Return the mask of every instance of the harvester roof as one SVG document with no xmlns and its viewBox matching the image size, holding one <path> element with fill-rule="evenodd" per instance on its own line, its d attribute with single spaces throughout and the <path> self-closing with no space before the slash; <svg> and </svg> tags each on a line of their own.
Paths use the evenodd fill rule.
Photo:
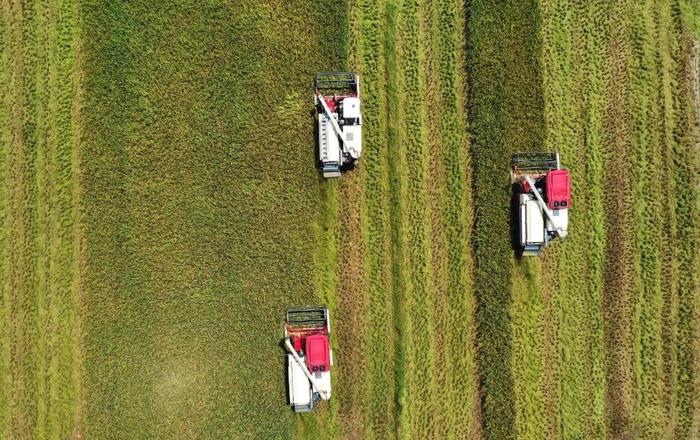
<svg viewBox="0 0 700 440">
<path fill-rule="evenodd" d="M 327 335 L 312 335 L 306 337 L 306 355 L 307 367 L 312 373 L 317 372 L 330 371 L 330 358 L 329 339 Z"/>
<path fill-rule="evenodd" d="M 569 208 L 570 200 L 570 179 L 568 170 L 561 169 L 559 170 L 552 170 L 548 172 L 546 178 L 547 204 L 550 209 L 560 209 Z"/>
</svg>

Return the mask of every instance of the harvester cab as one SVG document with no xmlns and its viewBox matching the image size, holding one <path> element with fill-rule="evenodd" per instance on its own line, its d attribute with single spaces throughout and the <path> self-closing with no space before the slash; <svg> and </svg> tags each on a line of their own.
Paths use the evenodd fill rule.
<svg viewBox="0 0 700 440">
<path fill-rule="evenodd" d="M 288 352 L 287 357 L 288 386 L 289 402 L 295 412 L 309 412 L 313 410 L 314 402 L 321 400 L 329 400 L 331 395 L 331 381 L 332 351 L 330 347 L 330 321 L 328 309 L 322 306 L 296 307 L 287 310 L 284 333 L 284 345 Z"/>
<path fill-rule="evenodd" d="M 523 256 L 540 256 L 544 248 L 554 239 L 566 239 L 568 231 L 568 210 L 570 206 L 570 180 L 569 171 L 561 168 L 559 154 L 555 152 L 540 152 L 536 153 L 518 153 L 513 156 L 512 181 L 514 185 L 516 200 L 516 211 L 518 220 L 519 244 Z"/>
<path fill-rule="evenodd" d="M 318 150 L 320 166 L 324 177 L 341 177 L 341 172 L 352 168 L 360 157 L 362 150 L 362 138 L 361 134 L 362 118 L 360 108 L 359 76 L 351 72 L 323 72 L 316 75 L 314 85 L 314 104 L 316 108 L 318 129 Z"/>
</svg>

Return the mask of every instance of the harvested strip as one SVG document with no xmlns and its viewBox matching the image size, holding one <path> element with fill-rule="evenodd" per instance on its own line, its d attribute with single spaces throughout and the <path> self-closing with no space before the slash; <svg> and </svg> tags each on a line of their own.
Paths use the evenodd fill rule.
<svg viewBox="0 0 700 440">
<path fill-rule="evenodd" d="M 77 365 L 79 332 L 77 326 L 78 306 L 75 285 L 77 252 L 72 245 L 79 239 L 75 219 L 75 175 L 77 171 L 74 161 L 76 126 L 73 111 L 76 105 L 77 4 L 69 2 L 54 2 L 50 5 L 40 2 L 28 2 L 23 4 L 5 3 L 2 10 L 3 57 L 0 71 L 3 109 L 0 113 L 0 134 L 3 146 L 0 156 L 0 249 L 0 317 L 0 346 L 0 436 L 11 438 L 69 437 L 77 430 L 80 393 L 79 372 Z"/>
</svg>

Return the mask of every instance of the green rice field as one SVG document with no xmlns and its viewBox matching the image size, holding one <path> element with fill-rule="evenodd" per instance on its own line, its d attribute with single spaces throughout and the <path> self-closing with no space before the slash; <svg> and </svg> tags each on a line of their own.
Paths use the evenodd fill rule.
<svg viewBox="0 0 700 440">
<path fill-rule="evenodd" d="M 0 29 L 0 438 L 14 439 L 684 439 L 700 439 L 700 3 L 690 0 L 304 0 L 116 1 L 95 0 L 3 0 Z M 573 177 L 568 240 L 553 243 L 541 258 L 516 256 L 512 242 L 510 159 L 516 151 L 556 151 Z M 359 73 L 363 111 L 363 155 L 357 168 L 336 180 L 324 180 L 315 167 L 312 83 L 316 71 L 347 70 Z M 333 330 L 333 398 L 308 414 L 295 414 L 287 404 L 282 329 L 285 307 L 321 303 L 330 308 Z"/>
</svg>

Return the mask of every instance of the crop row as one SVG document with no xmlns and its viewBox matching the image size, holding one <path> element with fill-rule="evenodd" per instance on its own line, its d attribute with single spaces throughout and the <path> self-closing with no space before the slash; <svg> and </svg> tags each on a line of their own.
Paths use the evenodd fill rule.
<svg viewBox="0 0 700 440">
<path fill-rule="evenodd" d="M 677 233 L 680 222 L 685 223 L 691 219 L 679 217 L 678 204 L 684 204 L 684 188 L 691 182 L 679 179 L 675 168 L 685 166 L 676 159 L 682 149 L 692 148 L 690 144 L 676 146 L 677 139 L 688 138 L 682 134 L 688 127 L 681 122 L 687 117 L 680 105 L 688 89 L 676 86 L 685 80 L 678 66 L 686 62 L 687 52 L 679 50 L 682 32 L 673 12 L 674 6 L 670 1 L 656 4 L 633 5 L 627 11 L 631 56 L 628 62 L 632 68 L 629 83 L 634 134 L 632 138 L 635 205 L 634 232 L 636 247 L 635 312 L 633 321 L 636 399 L 633 420 L 640 437 L 655 438 L 664 432 L 675 431 L 679 438 L 685 437 L 689 429 L 688 407 L 679 410 L 676 395 L 685 393 L 688 387 L 678 384 L 686 370 L 679 370 L 677 358 L 695 350 L 691 345 L 677 343 L 675 332 L 687 324 L 676 317 L 679 302 L 692 295 L 688 287 L 686 274 L 676 270 L 679 265 L 688 266 L 689 255 L 679 252 L 683 247 L 678 240 L 683 240 Z M 672 178 L 659 183 L 650 178 L 659 170 Z M 658 198 L 659 188 L 667 197 Z"/>
<path fill-rule="evenodd" d="M 387 26 L 386 3 L 365 1 L 352 5 L 350 16 L 350 44 L 348 55 L 351 68 L 360 74 L 363 103 L 363 159 L 356 173 L 344 179 L 339 194 L 344 200 L 340 216 L 348 231 L 344 236 L 354 243 L 343 244 L 341 251 L 343 264 L 339 269 L 348 282 L 341 284 L 339 293 L 345 306 L 353 309 L 341 311 L 348 321 L 343 328 L 348 344 L 339 347 L 340 351 L 351 354 L 343 362 L 348 364 L 345 371 L 355 380 L 341 379 L 341 393 L 353 396 L 341 409 L 344 413 L 343 427 L 345 435 L 361 435 L 367 438 L 389 438 L 395 434 L 395 373 L 396 351 L 394 340 L 394 291 L 392 275 L 389 176 L 389 142 L 386 132 L 387 126 L 386 67 L 385 50 Z"/>
<path fill-rule="evenodd" d="M 425 30 L 422 21 L 425 14 L 424 5 L 417 1 L 403 2 L 398 15 L 397 49 L 398 89 L 399 94 L 398 109 L 399 114 L 398 139 L 398 187 L 400 214 L 398 237 L 401 251 L 397 257 L 404 269 L 400 282 L 403 301 L 401 311 L 405 321 L 404 333 L 400 334 L 401 342 L 405 347 L 406 396 L 422 395 L 422 399 L 407 399 L 402 410 L 400 427 L 402 436 L 408 438 L 436 436 L 435 427 L 438 422 L 436 403 L 437 399 L 435 351 L 442 347 L 436 347 L 435 316 L 435 291 L 431 288 L 433 274 L 430 263 L 432 258 L 429 237 L 431 233 L 428 212 L 427 186 L 428 160 L 428 136 L 426 124 L 425 97 L 425 73 L 422 67 L 426 59 Z"/>
<path fill-rule="evenodd" d="M 664 420 L 662 403 L 660 399 L 663 385 L 661 373 L 662 361 L 661 318 L 662 307 L 661 286 L 661 261 L 660 250 L 662 229 L 661 208 L 662 201 L 655 194 L 656 183 L 644 177 L 661 168 L 661 141 L 658 126 L 660 119 L 658 100 L 653 98 L 660 86 L 660 79 L 655 68 L 658 54 L 655 49 L 658 30 L 651 4 L 647 2 L 629 10 L 637 18 L 629 29 L 638 42 L 633 48 L 629 62 L 631 73 L 629 80 L 631 102 L 633 134 L 631 140 L 633 173 L 634 177 L 633 194 L 635 202 L 633 232 L 635 239 L 635 270 L 633 326 L 634 342 L 633 346 L 636 395 L 633 422 L 641 438 L 659 438 Z"/>
<path fill-rule="evenodd" d="M 339 188 L 339 237 L 350 231 L 360 235 L 354 243 L 338 248 L 340 315 L 351 320 L 352 328 L 343 322 L 340 351 L 351 354 L 355 371 L 344 369 L 339 377 L 343 433 L 352 435 L 362 432 L 365 437 L 386 438 L 397 434 L 403 437 L 439 435 L 454 432 L 475 432 L 477 406 L 473 323 L 461 311 L 469 313 L 470 277 L 468 236 L 469 204 L 465 126 L 454 113 L 463 112 L 465 88 L 462 78 L 463 36 L 453 31 L 460 28 L 460 3 L 447 1 L 434 4 L 419 2 L 362 2 L 351 7 L 349 63 L 361 73 L 364 112 L 374 116 L 365 119 L 365 153 L 358 171 L 345 177 Z M 432 106 L 445 105 L 454 111 L 426 112 Z M 349 381 L 344 374 L 366 378 L 363 382 Z M 345 345 L 354 340 L 363 350 Z M 474 402 L 465 410 L 464 399 Z M 344 283 L 343 278 L 351 274 L 356 276 Z M 448 182 L 452 191 L 446 197 Z"/>
<path fill-rule="evenodd" d="M 669 411 L 676 438 L 691 438 L 698 409 L 697 397 L 700 392 L 698 361 L 700 354 L 696 343 L 698 315 L 697 298 L 698 274 L 700 270 L 700 259 L 697 254 L 700 243 L 700 211 L 698 201 L 698 171 L 700 167 L 697 146 L 700 140 L 700 96 L 698 78 L 699 63 L 697 41 L 700 28 L 700 5 L 695 4 L 694 12 L 688 8 L 688 18 L 679 20 L 673 13 L 667 14 L 674 19 L 667 24 L 673 26 L 672 35 L 676 40 L 671 62 L 673 68 L 670 72 L 675 115 L 675 122 L 666 154 L 668 168 L 674 195 L 668 208 L 675 214 L 675 221 L 671 223 L 674 248 L 672 256 L 672 290 L 665 298 L 671 298 L 670 315 L 665 327 L 669 349 L 665 354 L 665 369 L 668 375 L 665 392 L 669 400 Z M 696 40 L 689 34 L 694 31 Z M 693 14 L 695 18 L 695 26 L 692 22 Z"/>
<path fill-rule="evenodd" d="M 585 367 L 588 371 L 588 380 L 590 407 L 586 414 L 588 421 L 587 431 L 590 438 L 604 438 L 606 434 L 605 417 L 605 351 L 603 311 L 605 252 L 607 241 L 607 232 L 605 226 L 605 214 L 604 174 L 609 164 L 611 138 L 605 124 L 610 101 L 606 92 L 610 84 L 612 58 L 609 53 L 607 43 L 610 37 L 610 4 L 604 1 L 586 3 L 586 7 L 576 12 L 583 18 L 577 28 L 582 39 L 580 63 L 583 67 L 583 104 L 586 109 L 581 118 L 584 122 L 584 148 L 585 176 L 582 180 L 588 189 L 587 197 L 581 199 L 587 209 L 581 211 L 587 220 L 585 232 L 582 236 L 586 238 L 586 290 L 581 291 L 585 311 L 584 320 L 586 327 L 583 332 L 588 341 L 588 351 Z"/>
<path fill-rule="evenodd" d="M 467 25 L 468 35 L 469 116 L 472 160 L 474 170 L 475 228 L 472 236 L 476 261 L 475 286 L 478 301 L 479 345 L 479 368 L 482 384 L 485 437 L 503 439 L 514 438 L 517 433 L 526 433 L 530 423 L 540 424 L 542 404 L 539 396 L 515 395 L 516 388 L 540 390 L 538 383 L 544 380 L 541 365 L 516 357 L 538 347 L 540 337 L 535 331 L 539 326 L 538 313 L 516 316 L 523 328 L 513 334 L 514 294 L 514 275 L 525 277 L 525 268 L 513 261 L 510 225 L 511 190 L 507 172 L 513 152 L 541 150 L 544 134 L 539 32 L 540 12 L 536 2 L 509 3 L 480 1 L 472 3 Z M 533 292 L 517 292 L 516 295 L 542 295 L 541 290 L 535 288 Z"/>
<path fill-rule="evenodd" d="M 436 118 L 428 122 L 431 134 L 431 175 L 429 187 L 434 187 L 429 196 L 432 201 L 433 231 L 442 231 L 431 235 L 435 256 L 441 255 L 443 260 L 434 263 L 435 278 L 444 291 L 438 293 L 441 307 L 436 315 L 437 334 L 443 338 L 437 364 L 439 372 L 444 365 L 444 380 L 438 387 L 446 392 L 438 401 L 438 411 L 443 414 L 442 426 L 438 426 L 438 435 L 444 437 L 478 437 L 481 432 L 481 416 L 476 351 L 475 293 L 473 283 L 473 258 L 470 240 L 473 215 L 471 167 L 468 148 L 466 104 L 466 45 L 464 29 L 465 6 L 459 1 L 446 0 L 435 2 L 428 14 L 432 15 L 431 41 L 425 43 L 433 48 L 434 59 L 432 63 L 433 77 L 426 85 L 434 99 L 427 99 L 434 104 L 428 113 Z"/>
</svg>

